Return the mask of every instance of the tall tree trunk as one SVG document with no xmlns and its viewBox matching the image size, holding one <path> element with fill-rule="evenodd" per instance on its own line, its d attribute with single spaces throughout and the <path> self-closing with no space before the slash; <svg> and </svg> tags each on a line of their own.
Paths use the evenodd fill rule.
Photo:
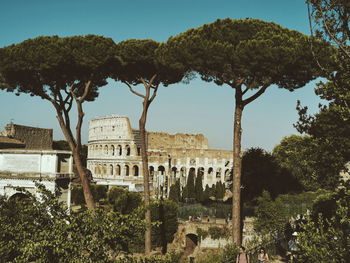
<svg viewBox="0 0 350 263">
<path fill-rule="evenodd" d="M 144 194 L 145 216 L 146 225 L 145 236 L 145 254 L 148 255 L 151 251 L 151 220 L 150 197 L 149 176 L 148 163 L 147 148 L 146 135 L 145 124 L 146 124 L 148 105 L 144 103 L 144 107 L 142 115 L 139 121 L 139 125 L 141 140 L 141 151 L 143 171 L 144 187 Z"/>
<path fill-rule="evenodd" d="M 84 196 L 88 209 L 93 209 L 95 208 L 95 204 L 92 193 L 90 187 L 86 172 L 83 166 L 81 159 L 80 152 L 77 148 L 77 144 L 73 138 L 71 130 L 67 128 L 63 119 L 62 113 L 61 112 L 57 110 L 57 118 L 59 122 L 62 131 L 70 147 L 77 170 L 80 178 L 83 190 Z"/>
<path fill-rule="evenodd" d="M 233 228 L 232 230 L 233 238 L 233 242 L 237 245 L 241 245 L 241 225 L 240 227 L 241 214 L 240 216 L 241 209 L 240 205 L 241 201 L 241 167 L 242 160 L 241 153 L 241 132 L 242 134 L 241 126 L 241 122 L 243 110 L 244 106 L 240 102 L 240 100 L 237 100 L 237 93 L 236 98 L 234 120 L 234 127 L 233 146 L 234 150 L 233 155 L 233 163 L 234 161 L 233 170 L 233 186 L 232 215 L 232 224 Z"/>
</svg>

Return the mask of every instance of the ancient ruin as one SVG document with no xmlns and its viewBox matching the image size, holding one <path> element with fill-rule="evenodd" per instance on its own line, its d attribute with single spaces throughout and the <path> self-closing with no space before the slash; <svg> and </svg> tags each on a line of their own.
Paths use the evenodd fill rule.
<svg viewBox="0 0 350 263">
<path fill-rule="evenodd" d="M 162 132 L 147 132 L 149 168 L 151 180 L 151 188 L 155 194 L 168 195 L 170 187 L 178 178 L 182 186 L 186 185 L 186 180 L 190 172 L 196 175 L 202 175 L 204 188 L 207 184 L 211 186 L 218 181 L 226 182 L 230 179 L 231 169 L 233 165 L 232 151 L 224 150 L 217 150 L 209 149 L 208 141 L 203 134 L 186 134 L 180 133 L 174 134 L 170 134 Z M 94 179 L 98 184 L 127 187 L 130 191 L 142 191 L 143 187 L 142 160 L 140 154 L 140 138 L 138 130 L 132 129 L 128 117 L 113 115 L 112 116 L 100 117 L 92 119 L 89 124 L 88 155 L 87 167 L 92 173 Z"/>
</svg>

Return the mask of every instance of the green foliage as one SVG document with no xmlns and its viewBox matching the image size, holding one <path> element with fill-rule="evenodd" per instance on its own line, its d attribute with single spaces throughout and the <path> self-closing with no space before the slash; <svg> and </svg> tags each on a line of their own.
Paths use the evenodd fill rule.
<svg viewBox="0 0 350 263">
<path fill-rule="evenodd" d="M 107 195 L 107 191 L 108 187 L 103 185 L 95 185 L 91 184 L 90 187 L 92 193 L 95 201 L 98 202 L 104 199 L 106 199 Z M 78 186 L 74 186 L 72 189 L 72 202 L 76 205 L 84 205 L 85 203 L 85 201 L 82 187 Z"/>
<path fill-rule="evenodd" d="M 187 201 L 191 201 L 195 200 L 196 196 L 195 194 L 195 190 L 194 173 L 195 173 L 194 171 L 190 171 L 187 179 L 187 183 L 184 189 L 183 194 L 182 196 L 183 200 Z"/>
<path fill-rule="evenodd" d="M 242 196 L 243 202 L 250 202 L 259 196 L 261 196 L 263 190 L 268 191 L 272 197 L 276 197 L 279 194 L 281 194 L 300 190 L 300 186 L 296 179 L 289 173 L 287 169 L 281 169 L 272 155 L 260 148 L 251 148 L 244 152 L 242 163 L 242 183 L 244 187 L 242 190 Z"/>
<path fill-rule="evenodd" d="M 223 200 L 223 198 L 225 194 L 225 187 L 224 183 L 220 182 L 222 181 L 218 181 L 216 182 L 215 191 L 215 199 L 218 200 Z"/>
<path fill-rule="evenodd" d="M 201 263 L 221 263 L 236 262 L 236 258 L 239 252 L 239 251 L 238 247 L 230 243 L 223 248 L 217 249 L 210 249 L 203 251 L 205 252 L 200 253 L 196 259 L 196 262 Z"/>
<path fill-rule="evenodd" d="M 141 234 L 144 228 L 143 221 L 139 219 L 139 215 L 134 214 L 128 215 L 123 215 L 97 208 L 93 213 L 86 210 L 68 213 L 68 211 L 62 204 L 58 202 L 58 196 L 45 189 L 42 185 L 38 185 L 39 201 L 35 196 L 28 192 L 22 192 L 28 197 L 24 199 L 9 198 L 0 197 L 0 221 L 2 228 L 0 235 L 0 258 L 5 262 L 112 262 L 112 258 L 122 252 L 129 252 L 129 247 L 142 238 Z"/>
<path fill-rule="evenodd" d="M 335 146 L 334 141 L 327 141 L 323 142 L 310 136 L 303 136 L 291 135 L 291 136 L 284 138 L 279 145 L 274 148 L 273 155 L 276 159 L 281 167 L 284 168 L 292 174 L 302 185 L 305 190 L 316 190 L 320 188 L 333 189 L 340 183 L 340 167 L 344 167 L 343 159 L 339 156 L 333 146 Z"/>
<path fill-rule="evenodd" d="M 200 203 L 201 202 L 203 201 L 203 175 L 200 174 L 199 173 L 195 179 L 195 195 L 196 201 Z"/>
<path fill-rule="evenodd" d="M 212 203 L 206 205 L 198 204 L 180 204 L 179 210 L 178 217 L 183 219 L 188 220 L 189 216 L 194 216 L 199 217 L 208 216 L 220 218 L 227 218 L 228 216 L 232 211 L 232 206 L 229 204 L 218 202 L 210 202 Z"/>
<path fill-rule="evenodd" d="M 294 217 L 298 214 L 305 214 L 307 211 L 307 209 L 311 209 L 313 203 L 319 195 L 323 194 L 324 191 L 311 192 L 307 192 L 299 194 L 279 195 L 274 201 L 268 192 L 264 190 L 262 196 L 258 198 L 258 202 L 255 213 L 257 218 L 254 224 L 257 230 L 263 233 L 271 233 L 282 232 L 289 218 L 293 216 Z"/>
<path fill-rule="evenodd" d="M 177 216 L 178 210 L 178 205 L 174 201 L 170 200 L 159 200 L 151 203 L 152 222 L 160 222 L 159 226 L 152 227 L 152 237 L 153 235 L 152 241 L 155 246 L 166 246 L 167 243 L 171 243 L 178 228 Z"/>
<path fill-rule="evenodd" d="M 126 256 L 118 259 L 115 263 L 180 263 L 180 258 L 181 254 L 175 251 L 162 256 L 156 255 L 155 256 L 139 257 L 133 256 L 135 257 L 130 256 Z"/>
<path fill-rule="evenodd" d="M 142 204 L 142 198 L 140 194 L 140 193 L 135 192 L 131 192 L 124 188 L 120 187 L 113 187 L 109 190 L 108 195 L 108 203 L 113 209 L 113 211 L 118 212 L 124 214 L 129 214 L 135 211 L 135 209 L 141 206 Z"/>
<path fill-rule="evenodd" d="M 169 199 L 177 203 L 181 200 L 181 195 L 180 184 L 180 180 L 176 180 L 175 184 L 171 185 L 169 193 Z"/>
<path fill-rule="evenodd" d="M 348 262 L 350 258 L 350 192 L 349 183 L 344 187 L 338 188 L 336 192 L 325 194 L 319 197 L 313 207 L 312 214 L 307 223 L 303 226 L 303 230 L 300 234 L 299 238 L 300 252 L 301 259 L 309 263 L 323 263 L 328 262 L 333 263 L 337 262 L 342 263 Z"/>
<path fill-rule="evenodd" d="M 0 50 L 0 65 L 1 73 L 10 87 L 5 90 L 18 93 L 27 93 L 33 96 L 39 96 L 44 99 L 56 98 L 58 93 L 66 91 L 69 93 L 69 87 L 74 83 L 74 88 L 76 93 L 79 97 L 83 94 L 85 81 L 92 80 L 92 87 L 89 92 L 86 100 L 90 101 L 95 99 L 98 94 L 98 88 L 105 85 L 112 66 L 116 65 L 115 56 L 115 44 L 112 39 L 93 35 L 75 36 L 61 38 L 57 36 L 44 36 L 26 40 L 18 44 L 11 45 Z M 63 104 L 69 102 L 62 99 Z"/>
</svg>

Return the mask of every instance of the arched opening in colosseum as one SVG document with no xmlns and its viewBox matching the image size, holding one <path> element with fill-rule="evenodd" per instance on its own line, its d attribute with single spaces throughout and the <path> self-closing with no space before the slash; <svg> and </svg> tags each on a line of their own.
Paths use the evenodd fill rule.
<svg viewBox="0 0 350 263">
<path fill-rule="evenodd" d="M 107 174 L 107 166 L 105 163 L 103 166 L 103 174 Z"/>
<path fill-rule="evenodd" d="M 193 167 L 192 166 L 189 170 L 189 174 L 187 175 L 193 175 L 195 178 L 196 174 L 196 169 Z"/>
<path fill-rule="evenodd" d="M 213 173 L 213 169 L 211 166 L 208 170 L 208 177 L 211 177 Z"/>
<path fill-rule="evenodd" d="M 149 174 L 152 179 L 154 175 L 154 167 L 153 166 L 149 166 Z"/>
<path fill-rule="evenodd" d="M 139 167 L 136 165 L 134 165 L 133 168 L 133 174 L 134 176 L 138 176 L 139 174 Z"/>
<path fill-rule="evenodd" d="M 137 147 L 137 155 L 140 156 L 141 154 L 141 148 L 139 147 Z"/>
<path fill-rule="evenodd" d="M 129 168 L 129 166 L 127 165 L 126 164 L 124 168 L 125 170 L 125 175 L 128 176 L 129 176 L 129 171 L 130 173 Z"/>
<path fill-rule="evenodd" d="M 113 175 L 113 170 L 114 172 L 113 167 L 113 166 L 111 163 L 109 166 L 109 174 L 112 175 Z"/>
<path fill-rule="evenodd" d="M 102 174 L 102 165 L 100 164 L 98 164 L 98 170 L 97 174 Z"/>
<path fill-rule="evenodd" d="M 97 174 L 99 174 L 98 167 L 98 165 L 95 165 L 94 169 L 94 173 Z"/>
<path fill-rule="evenodd" d="M 121 170 L 120 165 L 116 165 L 115 168 L 115 175 L 120 176 L 121 174 Z"/>
<path fill-rule="evenodd" d="M 218 168 L 216 172 L 216 178 L 221 178 L 221 168 Z"/>
<path fill-rule="evenodd" d="M 99 151 L 101 155 L 103 152 L 103 146 L 101 144 L 99 148 L 101 149 Z"/>
<path fill-rule="evenodd" d="M 197 176 L 201 176 L 202 180 L 204 179 L 204 170 L 205 172 L 204 167 L 199 167 L 197 171 Z"/>
<path fill-rule="evenodd" d="M 130 156 L 131 150 L 129 145 L 126 145 L 125 148 L 126 152 L 126 156 Z"/>
<path fill-rule="evenodd" d="M 172 174 L 173 178 L 176 178 L 177 170 L 177 168 L 176 167 L 172 167 L 171 171 L 172 169 Z"/>
<path fill-rule="evenodd" d="M 165 174 L 165 170 L 164 166 L 159 166 L 158 169 L 158 171 L 160 175 L 164 175 Z"/>
<path fill-rule="evenodd" d="M 230 169 L 226 169 L 225 172 L 225 179 L 228 179 L 230 176 Z"/>
<path fill-rule="evenodd" d="M 115 154 L 115 148 L 113 144 L 111 147 L 111 153 L 113 157 Z"/>
<path fill-rule="evenodd" d="M 107 156 L 108 154 L 108 146 L 106 144 L 104 147 L 104 152 Z"/>
<path fill-rule="evenodd" d="M 181 167 L 180 172 L 180 176 L 184 177 L 186 174 L 186 168 L 185 167 Z"/>
</svg>

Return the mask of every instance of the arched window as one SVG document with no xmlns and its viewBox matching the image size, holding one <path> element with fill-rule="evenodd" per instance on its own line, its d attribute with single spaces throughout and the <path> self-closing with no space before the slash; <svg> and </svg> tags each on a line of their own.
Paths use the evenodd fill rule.
<svg viewBox="0 0 350 263">
<path fill-rule="evenodd" d="M 133 168 L 133 174 L 134 176 L 138 176 L 139 174 L 139 167 L 136 165 L 134 165 Z"/>
<path fill-rule="evenodd" d="M 140 156 L 141 154 L 141 148 L 139 147 L 137 147 L 137 155 Z"/>
<path fill-rule="evenodd" d="M 103 166 L 103 174 L 107 174 L 107 166 L 105 163 Z"/>
<path fill-rule="evenodd" d="M 116 165 L 115 168 L 115 175 L 120 176 L 121 174 L 121 172 L 120 165 Z"/>
<path fill-rule="evenodd" d="M 100 145 L 100 154 L 104 153 L 103 152 L 103 147 L 104 146 Z"/>
<path fill-rule="evenodd" d="M 130 146 L 128 145 L 125 146 L 126 154 L 127 156 L 131 156 L 130 155 L 131 150 L 130 152 Z"/>
<path fill-rule="evenodd" d="M 152 179 L 154 175 L 154 167 L 153 166 L 149 166 L 149 174 Z"/>
<path fill-rule="evenodd" d="M 221 168 L 218 168 L 216 172 L 216 178 L 221 178 Z"/>
<path fill-rule="evenodd" d="M 176 167 L 172 167 L 172 175 L 175 179 L 177 172 L 177 168 Z"/>
<path fill-rule="evenodd" d="M 122 146 L 120 145 L 117 146 L 118 155 L 121 156 L 122 154 Z"/>
<path fill-rule="evenodd" d="M 208 170 L 208 175 L 212 175 L 213 171 L 213 168 L 211 166 Z"/>
<path fill-rule="evenodd" d="M 109 174 L 112 175 L 113 175 L 114 170 L 113 172 L 113 166 L 114 165 L 110 164 L 109 169 Z"/>
<path fill-rule="evenodd" d="M 127 165 L 125 165 L 125 175 L 128 176 L 129 176 L 129 166 Z"/>
<path fill-rule="evenodd" d="M 107 156 L 108 154 L 108 146 L 106 144 L 104 147 L 104 152 Z"/>
<path fill-rule="evenodd" d="M 164 166 L 159 166 L 158 169 L 158 171 L 160 175 L 164 175 L 165 174 L 165 170 Z"/>
<path fill-rule="evenodd" d="M 180 170 L 180 175 L 184 177 L 186 174 L 186 168 L 184 167 L 183 166 Z"/>
<path fill-rule="evenodd" d="M 115 154 L 115 148 L 113 144 L 111 147 L 111 153 L 113 157 Z"/>
</svg>

